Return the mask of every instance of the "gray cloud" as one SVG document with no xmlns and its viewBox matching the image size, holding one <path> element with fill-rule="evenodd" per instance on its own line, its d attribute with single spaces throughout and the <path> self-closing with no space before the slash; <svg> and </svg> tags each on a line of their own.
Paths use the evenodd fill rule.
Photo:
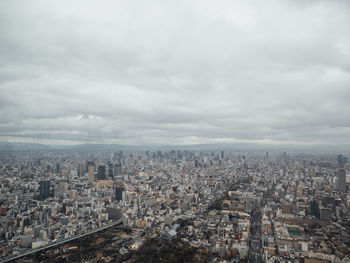
<svg viewBox="0 0 350 263">
<path fill-rule="evenodd" d="M 348 1 L 217 1 L 137 1 L 63 1 L 59 2 L 10 0 L 0 2 L 0 140 L 16 140 L 44 142 L 98 142 L 132 144 L 166 143 L 171 144 L 221 142 L 312 143 L 329 143 L 342 144 L 350 139 L 350 122 L 348 116 L 350 112 L 350 38 L 348 31 L 350 16 Z"/>
</svg>

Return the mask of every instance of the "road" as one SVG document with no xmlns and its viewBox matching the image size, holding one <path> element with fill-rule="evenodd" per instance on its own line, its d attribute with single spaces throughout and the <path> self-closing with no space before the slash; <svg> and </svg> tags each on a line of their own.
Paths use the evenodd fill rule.
<svg viewBox="0 0 350 263">
<path fill-rule="evenodd" d="M 251 227 L 249 235 L 249 248 L 248 257 L 249 263 L 263 262 L 261 257 L 262 253 L 261 248 L 262 250 L 261 241 L 261 219 L 262 215 L 260 209 L 259 210 L 252 212 L 251 223 Z"/>
<path fill-rule="evenodd" d="M 261 231 L 261 223 L 262 217 L 261 208 L 265 206 L 267 202 L 267 201 L 274 192 L 276 188 L 277 184 L 278 183 L 274 184 L 273 184 L 271 189 L 269 189 L 267 193 L 265 198 L 261 201 L 260 207 L 251 213 L 251 227 L 249 235 L 249 243 L 248 262 L 251 263 L 258 263 L 262 262 L 262 256 Z"/>
<path fill-rule="evenodd" d="M 275 229 L 274 222 L 271 217 L 271 215 L 269 215 L 269 219 L 271 226 L 272 231 L 274 239 L 275 247 L 276 251 L 276 255 L 279 256 L 279 249 L 277 240 L 277 236 L 275 232 Z"/>
<path fill-rule="evenodd" d="M 39 252 L 51 248 L 58 246 L 83 237 L 88 236 L 101 231 L 111 228 L 122 223 L 122 218 L 112 223 L 97 229 L 92 230 L 86 233 L 68 238 L 43 246 L 36 249 L 31 250 L 27 252 L 22 253 L 18 255 L 12 256 L 5 259 L 1 259 L 1 262 L 10 262 Z"/>
</svg>

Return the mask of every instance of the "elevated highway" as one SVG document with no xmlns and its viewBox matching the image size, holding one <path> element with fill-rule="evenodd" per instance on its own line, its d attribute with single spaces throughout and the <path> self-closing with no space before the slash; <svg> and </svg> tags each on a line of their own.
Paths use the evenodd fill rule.
<svg viewBox="0 0 350 263">
<path fill-rule="evenodd" d="M 0 262 L 11 262 L 30 255 L 49 249 L 54 247 L 59 246 L 77 239 L 91 235 L 105 230 L 116 226 L 122 223 L 122 218 L 121 218 L 112 223 L 96 229 L 94 229 L 83 234 L 67 238 L 38 248 L 37 249 L 33 249 L 29 251 L 2 259 L 0 259 Z"/>
</svg>

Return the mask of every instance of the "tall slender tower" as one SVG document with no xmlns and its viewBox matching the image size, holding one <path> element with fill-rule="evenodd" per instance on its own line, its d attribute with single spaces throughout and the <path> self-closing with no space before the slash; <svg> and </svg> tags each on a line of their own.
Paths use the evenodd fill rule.
<svg viewBox="0 0 350 263">
<path fill-rule="evenodd" d="M 346 190 L 346 173 L 345 169 L 339 169 L 338 172 L 338 188 L 340 192 L 345 192 Z"/>
<path fill-rule="evenodd" d="M 39 184 L 39 193 L 41 200 L 44 200 L 50 197 L 50 181 L 40 181 Z"/>
<path fill-rule="evenodd" d="M 89 163 L 88 168 L 88 180 L 91 185 L 94 181 L 94 165 L 93 163 Z"/>
<path fill-rule="evenodd" d="M 106 180 L 106 169 L 105 165 L 102 165 L 98 166 L 98 175 L 97 173 L 98 180 Z"/>
</svg>

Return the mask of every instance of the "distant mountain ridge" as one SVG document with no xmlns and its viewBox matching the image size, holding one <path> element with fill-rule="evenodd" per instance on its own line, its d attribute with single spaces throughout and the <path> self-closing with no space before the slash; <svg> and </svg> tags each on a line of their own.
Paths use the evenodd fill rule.
<svg viewBox="0 0 350 263">
<path fill-rule="evenodd" d="M 31 143 L 13 142 L 4 142 L 0 141 L 0 151 L 11 151 L 32 150 L 47 150 L 51 149 L 51 147 L 47 145 L 35 143 Z"/>
<path fill-rule="evenodd" d="M 319 152 L 350 152 L 350 146 L 346 144 L 341 146 L 329 145 L 298 145 L 286 144 L 282 145 L 272 144 L 238 143 L 203 144 L 185 145 L 133 145 L 111 144 L 88 144 L 66 145 L 49 145 L 36 143 L 14 142 L 8 142 L 0 141 L 0 152 L 17 151 L 80 151 L 84 152 L 95 151 L 118 151 L 122 150 L 127 151 L 146 151 L 144 150 L 156 151 L 160 150 L 167 151 L 171 150 L 206 151 L 221 150 L 241 152 L 248 151 L 256 152 L 271 151 L 296 151 L 300 152 L 304 151 Z"/>
</svg>

